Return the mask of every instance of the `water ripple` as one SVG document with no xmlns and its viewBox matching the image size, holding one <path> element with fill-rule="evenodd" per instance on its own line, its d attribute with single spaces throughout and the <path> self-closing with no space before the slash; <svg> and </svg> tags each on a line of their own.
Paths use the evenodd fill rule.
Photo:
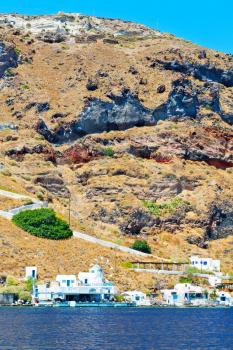
<svg viewBox="0 0 233 350">
<path fill-rule="evenodd" d="M 233 309 L 177 309 L 173 308 L 165 309 L 153 308 L 149 309 L 123 308 L 119 309 L 105 308 L 62 309 L 54 308 L 0 308 L 0 350 L 64 350 L 68 349 L 75 350 L 233 350 Z"/>
</svg>

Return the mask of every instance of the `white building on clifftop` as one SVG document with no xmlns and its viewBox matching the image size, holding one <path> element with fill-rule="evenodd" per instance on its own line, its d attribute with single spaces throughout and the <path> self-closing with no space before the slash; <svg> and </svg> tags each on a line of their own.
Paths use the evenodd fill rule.
<svg viewBox="0 0 233 350">
<path fill-rule="evenodd" d="M 210 258 L 202 258 L 198 256 L 191 256 L 190 259 L 191 265 L 196 268 L 200 270 L 204 270 L 214 272 L 220 272 L 220 260 L 214 260 Z"/>
</svg>

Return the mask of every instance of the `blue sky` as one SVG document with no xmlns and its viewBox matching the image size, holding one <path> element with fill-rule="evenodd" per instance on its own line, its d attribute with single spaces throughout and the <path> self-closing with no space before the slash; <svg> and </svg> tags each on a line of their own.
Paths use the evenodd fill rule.
<svg viewBox="0 0 233 350">
<path fill-rule="evenodd" d="M 55 13 L 59 11 L 70 12 L 78 12 L 86 14 L 105 17 L 118 18 L 135 21 L 163 31 L 172 33 L 178 36 L 202 45 L 208 47 L 229 53 L 233 53 L 233 0 L 149 0 L 5 0 L 0 0 L 0 12 L 14 12 L 28 14 L 44 14 Z"/>
</svg>

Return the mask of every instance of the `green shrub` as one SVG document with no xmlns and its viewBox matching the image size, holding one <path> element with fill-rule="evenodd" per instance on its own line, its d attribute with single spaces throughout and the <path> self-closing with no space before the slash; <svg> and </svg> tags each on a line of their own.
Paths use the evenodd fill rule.
<svg viewBox="0 0 233 350">
<path fill-rule="evenodd" d="M 101 147 L 101 152 L 102 152 L 104 156 L 113 157 L 114 155 L 114 150 L 110 147 L 103 147 L 102 149 Z"/>
<path fill-rule="evenodd" d="M 123 302 L 124 300 L 124 296 L 120 295 L 116 295 L 114 296 L 117 303 L 118 302 Z"/>
<path fill-rule="evenodd" d="M 192 283 L 192 278 L 188 277 L 180 277 L 179 282 L 180 283 L 184 283 L 184 284 L 188 283 Z"/>
<path fill-rule="evenodd" d="M 176 197 L 167 202 L 162 204 L 158 204 L 154 202 L 143 200 L 142 202 L 145 207 L 151 212 L 151 214 L 158 216 L 162 216 L 164 215 L 171 214 L 177 209 L 183 206 L 186 202 L 185 202 L 180 198 Z"/>
<path fill-rule="evenodd" d="M 126 269 L 131 268 L 132 268 L 132 263 L 130 262 L 122 262 L 121 265 L 123 268 L 128 268 Z"/>
<path fill-rule="evenodd" d="M 26 290 L 27 291 L 31 293 L 32 293 L 33 289 L 33 284 L 34 286 L 35 280 L 31 277 L 29 278 L 28 278 L 25 284 L 25 288 Z"/>
<path fill-rule="evenodd" d="M 6 75 L 9 76 L 14 76 L 14 73 L 9 67 L 5 72 Z"/>
<path fill-rule="evenodd" d="M 7 294 L 14 294 L 18 297 L 20 292 L 24 291 L 23 290 L 21 286 L 15 286 L 11 285 L 13 286 L 7 286 L 0 288 L 0 293 Z"/>
<path fill-rule="evenodd" d="M 216 290 L 214 290 L 210 295 L 210 299 L 215 301 L 216 300 L 218 296 Z"/>
<path fill-rule="evenodd" d="M 1 170 L 1 174 L 5 176 L 11 176 L 12 175 L 9 169 L 5 168 Z"/>
<path fill-rule="evenodd" d="M 72 236 L 72 232 L 70 229 L 68 224 L 64 221 L 58 218 L 55 213 L 52 209 L 43 208 L 41 209 L 29 210 L 23 211 L 13 216 L 13 222 L 18 226 L 24 230 L 36 236 L 44 238 L 57 240 L 70 238 Z"/>
<path fill-rule="evenodd" d="M 146 253 L 152 254 L 151 253 L 151 248 L 147 242 L 148 241 L 142 240 L 136 240 L 131 247 L 132 249 Z"/>
<path fill-rule="evenodd" d="M 204 274 L 203 273 L 211 275 L 215 274 L 214 273 L 208 270 L 202 269 L 202 270 L 197 268 L 194 266 L 189 266 L 186 268 L 186 272 L 189 274 L 200 273 Z"/>
<path fill-rule="evenodd" d="M 28 90 L 29 88 L 30 87 L 26 84 L 22 84 L 21 86 L 21 90 Z"/>
<path fill-rule="evenodd" d="M 6 282 L 6 286 L 8 287 L 13 286 L 17 286 L 19 283 L 17 279 L 11 276 L 7 276 Z"/>
<path fill-rule="evenodd" d="M 17 55 L 20 55 L 21 51 L 21 49 L 16 47 L 15 46 L 14 50 Z"/>
<path fill-rule="evenodd" d="M 26 291 L 20 291 L 18 295 L 19 299 L 25 301 L 31 301 L 31 296 L 30 292 Z"/>
</svg>

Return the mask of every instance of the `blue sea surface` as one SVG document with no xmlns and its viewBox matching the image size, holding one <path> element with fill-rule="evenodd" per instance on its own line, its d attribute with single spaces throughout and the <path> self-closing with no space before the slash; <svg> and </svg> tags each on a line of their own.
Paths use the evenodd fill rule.
<svg viewBox="0 0 233 350">
<path fill-rule="evenodd" d="M 0 307 L 0 350 L 7 350 L 233 350 L 233 308 L 217 308 L 213 309 L 195 308 L 70 308 L 8 308 Z"/>
</svg>

